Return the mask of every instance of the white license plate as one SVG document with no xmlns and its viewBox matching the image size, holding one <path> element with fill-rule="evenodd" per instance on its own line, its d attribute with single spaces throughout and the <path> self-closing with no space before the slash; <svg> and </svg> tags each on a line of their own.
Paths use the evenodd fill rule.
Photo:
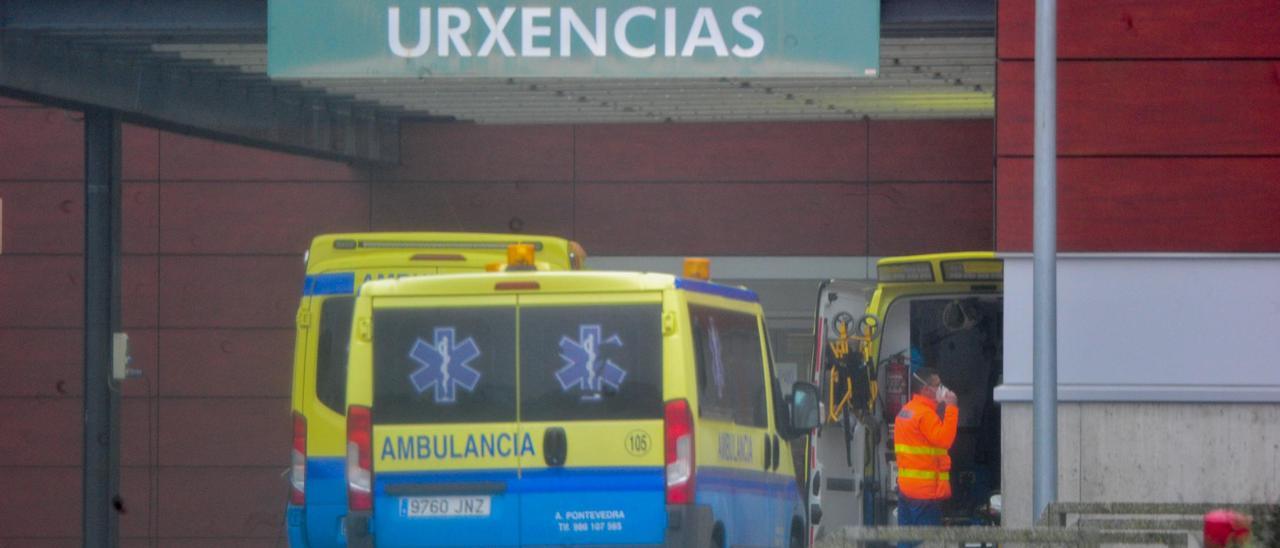
<svg viewBox="0 0 1280 548">
<path fill-rule="evenodd" d="M 491 503 L 490 496 L 443 496 L 441 497 L 406 497 L 400 499 L 400 516 L 411 518 L 456 517 L 486 517 L 490 515 L 491 509 Z"/>
</svg>

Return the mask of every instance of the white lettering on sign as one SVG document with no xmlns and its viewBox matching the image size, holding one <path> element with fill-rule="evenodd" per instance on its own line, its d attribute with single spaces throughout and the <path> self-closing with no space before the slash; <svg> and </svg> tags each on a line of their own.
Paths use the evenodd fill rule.
<svg viewBox="0 0 1280 548">
<path fill-rule="evenodd" d="M 760 7 L 749 5 L 739 7 L 730 14 L 731 32 L 726 35 L 715 7 L 700 7 L 683 13 L 676 7 L 666 7 L 659 12 L 654 6 L 631 6 L 615 14 L 603 7 L 593 8 L 589 22 L 572 7 L 504 7 L 496 18 L 490 7 L 476 7 L 475 13 L 483 24 L 474 28 L 486 34 L 478 50 L 473 52 L 468 44 L 474 18 L 468 8 L 453 6 L 438 6 L 432 25 L 432 8 L 422 7 L 417 10 L 417 40 L 407 47 L 401 32 L 402 12 L 398 6 L 388 7 L 388 47 L 394 55 L 404 58 L 417 58 L 429 54 L 434 43 L 437 57 L 488 57 L 497 49 L 505 57 L 547 58 L 552 56 L 553 45 L 558 45 L 558 57 L 572 56 L 575 37 L 595 57 L 606 57 L 610 38 L 607 33 L 612 29 L 612 42 L 623 55 L 633 58 L 651 58 L 658 53 L 658 43 L 635 43 L 627 31 L 647 19 L 661 29 L 661 40 L 663 57 L 692 57 L 702 51 L 708 51 L 719 57 L 755 58 L 762 54 L 766 45 L 765 36 L 756 25 L 764 14 Z M 506 32 L 519 10 L 520 49 L 518 55 Z M 617 15 L 610 26 L 609 21 L 611 15 Z"/>
<path fill-rule="evenodd" d="M 558 531 L 563 533 L 604 532 L 618 532 L 624 530 L 625 510 L 588 510 L 586 511 L 557 511 L 554 516 L 557 523 Z"/>
<path fill-rule="evenodd" d="M 587 46 L 594 56 L 603 58 L 606 54 L 607 43 L 606 24 L 607 9 L 602 7 L 595 10 L 595 16 L 594 31 L 588 28 L 583 20 L 579 18 L 574 9 L 560 9 L 560 27 L 562 31 L 560 35 L 560 57 L 567 57 L 571 55 L 572 37 L 576 34 Z"/>
<path fill-rule="evenodd" d="M 488 35 L 479 50 L 478 56 L 484 57 L 489 55 L 495 45 L 501 48 L 503 55 L 509 57 L 515 56 L 515 52 L 505 33 L 505 27 L 511 21 L 517 9 L 513 7 L 504 8 L 499 18 L 495 21 L 491 11 L 488 7 L 481 7 L 477 10 L 488 29 Z"/>
<path fill-rule="evenodd" d="M 439 42 L 437 47 L 442 57 L 449 57 L 451 43 L 457 50 L 460 56 L 471 57 L 471 52 L 464 40 L 464 36 L 471 26 L 471 20 L 470 13 L 465 9 L 453 7 L 442 7 L 439 11 L 439 19 L 440 29 L 438 33 Z"/>
</svg>

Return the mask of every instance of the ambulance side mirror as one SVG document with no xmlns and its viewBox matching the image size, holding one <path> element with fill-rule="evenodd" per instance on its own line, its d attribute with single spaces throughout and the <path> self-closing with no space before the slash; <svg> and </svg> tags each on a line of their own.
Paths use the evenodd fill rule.
<svg viewBox="0 0 1280 548">
<path fill-rule="evenodd" d="M 796 382 L 793 386 L 791 402 L 791 431 L 799 435 L 805 434 L 818 426 L 820 418 L 818 406 L 819 401 L 818 390 L 814 385 L 806 382 Z"/>
</svg>

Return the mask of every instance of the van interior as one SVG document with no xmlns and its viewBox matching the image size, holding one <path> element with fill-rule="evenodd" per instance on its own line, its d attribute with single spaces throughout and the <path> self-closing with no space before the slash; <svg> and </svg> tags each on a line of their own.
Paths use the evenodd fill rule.
<svg viewBox="0 0 1280 548">
<path fill-rule="evenodd" d="M 897 355 L 903 355 L 913 367 L 930 367 L 938 370 L 943 384 L 956 393 L 960 410 L 957 436 L 949 453 L 952 459 L 951 481 L 953 496 L 943 507 L 944 522 L 952 524 L 970 523 L 976 512 L 1000 487 L 1000 412 L 993 398 L 993 389 L 1001 383 L 1003 370 L 1002 299 L 999 295 L 978 295 L 942 296 L 929 295 L 901 298 L 890 306 L 884 318 L 879 360 L 882 365 Z"/>
</svg>

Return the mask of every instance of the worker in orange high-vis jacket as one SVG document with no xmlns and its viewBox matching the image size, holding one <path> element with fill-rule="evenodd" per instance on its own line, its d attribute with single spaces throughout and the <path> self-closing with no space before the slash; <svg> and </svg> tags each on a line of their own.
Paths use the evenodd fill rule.
<svg viewBox="0 0 1280 548">
<path fill-rule="evenodd" d="M 955 394 L 942 385 L 940 377 L 935 369 L 921 367 L 916 374 L 918 381 L 913 383 L 913 397 L 902 409 L 895 419 L 894 439 L 898 473 L 898 522 L 900 526 L 941 526 L 941 502 L 951 497 L 950 475 L 951 461 L 948 452 L 956 437 L 958 418 L 957 400 Z M 937 409 L 940 401 L 945 404 L 944 416 L 940 419 Z M 900 547 L 910 547 L 912 543 L 901 543 Z"/>
</svg>

